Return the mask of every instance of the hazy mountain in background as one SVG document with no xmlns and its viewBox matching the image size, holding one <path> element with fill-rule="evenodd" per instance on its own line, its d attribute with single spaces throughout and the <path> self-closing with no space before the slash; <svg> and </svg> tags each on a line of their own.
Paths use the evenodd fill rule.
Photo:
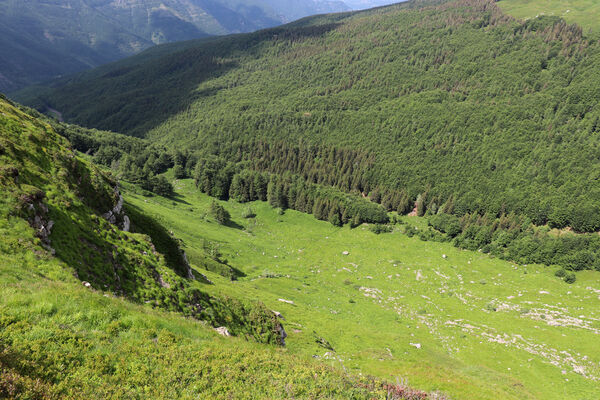
<svg viewBox="0 0 600 400">
<path fill-rule="evenodd" d="M 152 45 L 214 35 L 250 31 L 283 23 L 312 14 L 350 10 L 342 1 L 298 0 L 34 0 L 0 0 L 0 91 L 8 92 L 25 86 L 61 75 L 72 73 L 131 55 Z"/>
<path fill-rule="evenodd" d="M 370 8 L 398 3 L 405 0 L 345 0 L 345 4 L 346 4 L 355 10 L 365 9 Z"/>
<path fill-rule="evenodd" d="M 348 11 L 352 9 L 347 2 L 338 0 L 253 0 L 258 3 L 264 3 L 263 7 L 265 8 L 270 7 L 276 14 L 281 21 L 290 21 L 310 15 L 344 11 Z M 234 0 L 231 2 L 236 2 L 242 4 L 252 0 Z"/>
</svg>

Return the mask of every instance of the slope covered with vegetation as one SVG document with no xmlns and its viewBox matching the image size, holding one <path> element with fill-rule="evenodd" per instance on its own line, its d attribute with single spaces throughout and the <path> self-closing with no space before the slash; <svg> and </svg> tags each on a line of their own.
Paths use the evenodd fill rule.
<svg viewBox="0 0 600 400">
<path fill-rule="evenodd" d="M 62 111 L 67 119 L 86 125 L 142 136 L 189 155 L 186 174 L 193 177 L 194 159 L 213 154 L 228 162 L 244 162 L 253 170 L 298 174 L 310 182 L 334 186 L 344 191 L 371 196 L 377 187 L 388 208 L 405 213 L 421 198 L 420 214 L 442 211 L 460 216 L 471 213 L 499 216 L 513 212 L 537 224 L 592 233 L 600 228 L 598 172 L 598 76 L 599 44 L 583 35 L 580 28 L 551 16 L 520 22 L 507 16 L 490 0 L 464 0 L 446 2 L 412 2 L 350 15 L 324 16 L 257 33 L 186 44 L 170 54 L 140 64 L 128 59 L 126 68 L 115 65 L 58 83 L 56 87 L 26 101 L 42 110 L 51 107 Z M 337 163 L 353 167 L 339 169 Z"/>
<path fill-rule="evenodd" d="M 129 185 L 123 187 L 128 201 L 158 219 L 181 238 L 191 261 L 203 260 L 206 247 L 214 248 L 232 266 L 244 273 L 228 290 L 238 296 L 261 299 L 269 308 L 279 311 L 285 318 L 287 351 L 306 357 L 315 356 L 328 364 L 343 367 L 348 371 L 368 373 L 437 393 L 441 398 L 462 399 L 574 399 L 597 397 L 600 359 L 597 344 L 600 297 L 600 275 L 593 271 L 579 272 L 575 283 L 569 285 L 554 275 L 556 269 L 540 265 L 506 262 L 480 252 L 459 250 L 447 243 L 421 240 L 411 232 L 428 231 L 427 219 L 417 217 L 402 217 L 391 233 L 374 234 L 371 225 L 337 227 L 291 209 L 282 214 L 265 202 L 239 203 L 233 200 L 219 202 L 231 216 L 232 223 L 223 227 L 209 213 L 214 199 L 196 190 L 193 179 L 172 181 L 180 202 L 174 205 L 172 199 L 148 195 Z M 218 283 L 229 280 L 209 270 L 204 272 L 216 284 L 207 289 L 216 293 L 225 288 Z"/>
<path fill-rule="evenodd" d="M 256 343 L 283 344 L 283 329 L 276 315 L 253 297 L 243 295 L 232 299 L 229 279 L 210 285 L 203 274 L 192 269 L 181 251 L 179 242 L 158 222 L 135 204 L 124 204 L 112 178 L 74 153 L 69 144 L 49 123 L 6 99 L 0 98 L 0 280 L 0 397 L 9 399 L 122 398 L 281 398 L 298 397 L 321 398 L 426 398 L 427 394 L 371 378 L 351 376 L 340 370 L 287 354 L 283 347 Z M 228 334 L 248 339 L 221 338 L 210 326 L 226 326 Z M 194 256 L 194 266 L 204 264 Z"/>
<path fill-rule="evenodd" d="M 13 104 L 2 102 L 1 174 L 3 197 L 2 218 L 12 224 L 21 225 L 26 221 L 35 231 L 37 245 L 47 249 L 44 253 L 32 248 L 32 252 L 40 257 L 55 256 L 71 267 L 75 276 L 86 283 L 88 287 L 107 291 L 138 303 L 145 303 L 206 321 L 216 326 L 230 324 L 231 333 L 249 337 L 266 343 L 281 343 L 281 327 L 274 316 L 260 304 L 248 305 L 229 299 L 213 299 L 199 289 L 204 278 L 195 276 L 176 240 L 161 225 L 125 204 L 114 181 L 101 172 L 94 165 L 80 159 L 65 146 L 69 143 L 55 133 L 50 125 L 18 110 Z M 5 251 L 18 244 L 19 234 L 13 240 L 4 240 Z"/>
<path fill-rule="evenodd" d="M 48 227 L 46 214 L 55 215 L 60 236 L 38 240 L 90 285 L 91 295 L 116 294 L 155 310 L 127 305 L 159 315 L 165 310 L 190 317 L 184 324 L 226 326 L 233 334 L 260 342 L 282 343 L 281 319 L 286 318 L 286 350 L 299 359 L 298 368 L 276 380 L 277 389 L 262 389 L 274 364 L 256 366 L 260 380 L 249 397 L 353 397 L 387 395 L 421 398 L 426 394 L 403 392 L 407 382 L 440 398 L 517 399 L 597 398 L 600 360 L 597 347 L 600 253 L 599 119 L 598 42 L 555 16 L 518 21 L 487 0 L 415 1 L 360 13 L 320 16 L 261 32 L 163 46 L 136 57 L 61 81 L 40 94 L 29 91 L 21 96 L 42 111 L 62 112 L 68 120 L 129 135 L 79 128 L 44 119 L 43 129 L 66 137 L 87 158 L 76 162 L 88 175 L 69 169 L 37 173 L 49 182 L 68 182 L 60 191 L 50 183 L 21 187 L 15 172 L 25 168 L 16 155 L 28 149 L 39 150 L 33 137 L 23 148 L 7 146 L 6 183 L 19 224 Z M 340 377 L 333 386 L 313 379 L 310 357 L 352 373 L 368 373 L 398 384 L 386 386 L 376 380 L 361 381 L 327 368 L 321 377 Z M 147 337 L 161 345 L 160 334 L 146 333 L 146 326 L 117 322 L 98 329 L 103 333 L 134 331 L 137 342 Z M 188 395 L 185 377 L 168 375 L 159 385 L 177 379 L 172 397 Z M 123 205 L 111 179 L 90 165 L 90 159 L 122 181 Z M 196 394 L 214 390 L 223 397 L 240 393 L 218 383 Z M 67 379 L 53 379 L 51 390 L 77 387 Z M 236 369 L 231 385 L 252 376 Z M 128 366 L 149 355 L 142 351 L 129 356 Z M 122 372 L 122 364 L 109 357 L 109 371 Z M 36 379 L 10 365 L 18 379 Z M 24 329 L 5 341 L 10 344 L 24 338 Z M 123 232 L 126 215 L 133 233 Z M 15 354 L 26 349 L 27 337 Z M 237 360 L 254 360 L 245 353 Z"/>
</svg>

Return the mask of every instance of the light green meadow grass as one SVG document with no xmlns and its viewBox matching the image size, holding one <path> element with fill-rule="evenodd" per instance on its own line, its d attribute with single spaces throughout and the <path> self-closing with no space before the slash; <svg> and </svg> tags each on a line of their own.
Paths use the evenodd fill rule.
<svg viewBox="0 0 600 400">
<path fill-rule="evenodd" d="M 528 19 L 543 15 L 563 17 L 568 23 L 576 23 L 583 27 L 586 34 L 589 30 L 597 34 L 600 12 L 600 2 L 593 0 L 502 0 L 497 3 L 502 9 L 506 13 L 520 19 Z"/>
<path fill-rule="evenodd" d="M 334 227 L 328 223 L 315 220 L 312 216 L 289 210 L 282 216 L 265 203 L 257 202 L 249 204 L 258 215 L 253 219 L 242 219 L 241 214 L 249 205 L 223 201 L 239 228 L 221 226 L 205 215 L 212 199 L 196 191 L 191 180 L 175 181 L 176 192 L 181 196 L 177 202 L 159 197 L 144 197 L 129 191 L 126 200 L 156 216 L 183 241 L 191 263 L 196 265 L 205 239 L 219 244 L 225 259 L 248 275 L 235 283 L 202 270 L 216 285 L 202 287 L 206 291 L 262 300 L 269 307 L 282 313 L 288 336 L 287 345 L 291 352 L 308 358 L 315 357 L 353 372 L 375 375 L 430 391 L 438 390 L 456 399 L 600 399 L 600 291 L 600 274 L 595 272 L 578 273 L 576 284 L 568 285 L 553 276 L 554 270 L 538 265 L 518 265 L 475 252 L 460 250 L 447 243 L 424 242 L 401 234 L 398 229 L 390 234 L 375 235 L 364 225 L 355 229 Z M 332 354 L 315 343 L 315 335 L 327 339 L 336 350 Z M 407 223 L 423 227 L 424 219 L 404 218 Z M 277 299 L 293 300 L 293 306 Z"/>
<path fill-rule="evenodd" d="M 20 281 L 0 281 L 0 362 L 17 363 L 10 359 L 17 353 L 31 368 L 23 368 L 35 377 L 47 374 L 57 379 L 49 397 L 25 395 L 0 392 L 0 398 L 15 399 L 59 398 L 72 399 L 260 399 L 315 398 L 332 399 L 345 398 L 353 394 L 358 398 L 383 398 L 385 392 L 380 390 L 369 395 L 357 389 L 346 375 L 312 360 L 304 360 L 289 356 L 287 349 L 255 343 L 232 337 L 225 339 L 199 321 L 182 318 L 180 314 L 159 311 L 87 289 L 72 277 L 66 277 L 66 282 L 44 280 L 34 267 L 25 267 L 17 257 L 0 254 L 0 276 L 20 263 Z M 19 321 L 12 324 L 2 325 L 9 321 Z M 11 351 L 4 352 L 6 343 Z M 0 373 L 6 372 L 3 364 Z M 54 263 L 58 269 L 64 266 Z"/>
</svg>

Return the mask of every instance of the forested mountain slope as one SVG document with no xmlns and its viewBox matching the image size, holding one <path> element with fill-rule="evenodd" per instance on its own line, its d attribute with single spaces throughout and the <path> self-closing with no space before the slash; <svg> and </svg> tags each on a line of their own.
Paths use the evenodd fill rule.
<svg viewBox="0 0 600 400">
<path fill-rule="evenodd" d="M 31 0 L 24 1 L 2 0 L 0 6 L 0 91 L 14 90 L 29 84 L 90 68 L 134 54 L 155 44 L 191 39 L 211 35 L 250 31 L 283 23 L 309 15 L 326 12 L 343 11 L 350 9 L 341 1 L 303 0 L 274 1 L 270 0 L 119 0 L 63 0 L 53 1 Z"/>
<path fill-rule="evenodd" d="M 454 1 L 416 1 L 358 13 L 309 18 L 280 28 L 181 45 L 160 57 L 142 62 L 134 58 L 62 81 L 44 93 L 23 99 L 42 110 L 50 107 L 62 111 L 66 119 L 85 125 L 144 137 L 197 156 L 213 154 L 229 161 L 247 161 L 253 169 L 282 173 L 286 171 L 301 175 L 307 180 L 366 195 L 378 188 L 377 202 L 389 197 L 385 207 L 405 213 L 413 209 L 413 202 L 420 200 L 419 214 L 441 210 L 461 216 L 473 212 L 494 217 L 514 212 L 537 224 L 588 232 L 600 229 L 599 135 L 600 125 L 600 79 L 597 67 L 600 57 L 600 44 L 584 35 L 581 28 L 550 16 L 520 22 L 504 14 L 492 0 L 458 0 Z M 314 158 L 314 152 L 330 156 Z"/>
<path fill-rule="evenodd" d="M 276 315 L 254 299 L 235 299 L 219 294 L 207 294 L 208 280 L 188 264 L 177 240 L 162 225 L 133 205 L 124 202 L 113 179 L 93 165 L 77 156 L 67 141 L 45 120 L 0 97 L 0 301 L 0 398 L 13 399 L 147 398 L 184 399 L 201 398 L 282 398 L 291 396 L 318 398 L 427 398 L 426 394 L 370 378 L 354 377 L 335 369 L 286 354 L 283 348 L 283 329 Z M 248 340 L 233 338 L 221 339 L 210 326 L 226 326 L 228 333 Z M 227 293 L 226 287 L 211 292 Z M 134 141 L 131 146 L 144 145 Z"/>
</svg>

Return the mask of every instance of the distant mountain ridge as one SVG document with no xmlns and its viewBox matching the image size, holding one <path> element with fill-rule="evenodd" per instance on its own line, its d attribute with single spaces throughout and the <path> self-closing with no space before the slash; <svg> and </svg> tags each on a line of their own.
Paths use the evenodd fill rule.
<svg viewBox="0 0 600 400">
<path fill-rule="evenodd" d="M 351 9 L 341 1 L 299 0 L 116 0 L 0 0 L 0 91 L 12 91 L 30 84 L 93 67 L 131 55 L 156 44 L 229 33 L 246 32 L 277 25 L 312 14 L 345 11 Z"/>
<path fill-rule="evenodd" d="M 388 5 L 401 2 L 406 0 L 345 0 L 345 3 L 352 8 L 356 10 L 376 7 Z"/>
</svg>

